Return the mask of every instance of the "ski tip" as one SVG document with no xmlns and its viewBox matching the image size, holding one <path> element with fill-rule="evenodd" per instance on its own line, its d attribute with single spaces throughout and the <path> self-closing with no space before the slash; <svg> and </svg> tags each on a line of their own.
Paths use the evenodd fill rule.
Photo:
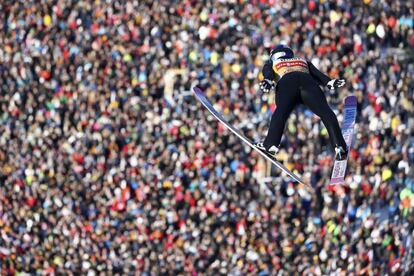
<svg viewBox="0 0 414 276">
<path fill-rule="evenodd" d="M 347 98 L 346 96 L 344 103 L 345 101 L 345 105 L 356 105 L 357 103 L 357 98 L 354 96 L 348 96 Z"/>
<path fill-rule="evenodd" d="M 201 90 L 202 89 L 197 86 L 195 86 L 194 85 L 193 90 L 196 94 L 203 94 L 203 91 Z"/>
</svg>

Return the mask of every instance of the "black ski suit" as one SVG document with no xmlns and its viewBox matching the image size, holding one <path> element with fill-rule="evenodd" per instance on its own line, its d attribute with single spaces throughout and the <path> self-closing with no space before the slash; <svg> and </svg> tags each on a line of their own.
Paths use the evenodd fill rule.
<svg viewBox="0 0 414 276">
<path fill-rule="evenodd" d="M 347 147 L 341 132 L 336 116 L 328 104 L 325 96 L 319 85 L 325 86 L 330 80 L 330 78 L 318 70 L 311 62 L 298 58 L 282 59 L 275 64 L 270 60 L 265 63 L 262 71 L 264 78 L 277 81 L 276 90 L 276 103 L 277 107 L 272 116 L 267 136 L 264 141 L 264 147 L 269 148 L 273 145 L 279 147 L 286 122 L 290 114 L 297 104 L 304 104 L 314 113 L 320 117 L 329 134 L 330 141 L 333 147 L 342 146 L 345 150 Z"/>
</svg>

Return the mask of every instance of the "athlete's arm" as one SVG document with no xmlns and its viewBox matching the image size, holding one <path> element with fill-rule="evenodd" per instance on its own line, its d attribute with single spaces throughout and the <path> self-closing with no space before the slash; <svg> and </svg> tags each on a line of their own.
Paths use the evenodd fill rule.
<svg viewBox="0 0 414 276">
<path fill-rule="evenodd" d="M 264 79 L 260 82 L 259 86 L 261 90 L 265 93 L 271 92 L 269 91 L 275 88 L 275 83 L 277 80 L 277 74 L 274 72 L 273 67 L 272 60 L 270 59 L 266 61 L 263 67 L 262 72 Z"/>
<path fill-rule="evenodd" d="M 331 79 L 326 75 L 320 71 L 309 61 L 307 61 L 308 65 L 309 71 L 312 77 L 316 80 L 317 80 L 320 85 L 326 86 Z"/>
<path fill-rule="evenodd" d="M 307 61 L 309 69 L 309 71 L 312 77 L 317 80 L 320 85 L 326 86 L 331 90 L 344 86 L 345 82 L 345 80 L 341 79 L 331 79 L 326 75 L 320 71 L 309 61 Z"/>
<path fill-rule="evenodd" d="M 273 67 L 272 60 L 270 59 L 266 61 L 263 67 L 262 72 L 264 79 L 268 79 L 274 81 L 276 80 L 276 75 L 273 69 Z"/>
</svg>

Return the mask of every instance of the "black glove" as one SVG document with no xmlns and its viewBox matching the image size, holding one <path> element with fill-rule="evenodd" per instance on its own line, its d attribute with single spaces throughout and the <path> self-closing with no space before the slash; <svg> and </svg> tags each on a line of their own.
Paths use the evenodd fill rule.
<svg viewBox="0 0 414 276">
<path fill-rule="evenodd" d="M 273 90 L 275 86 L 274 85 L 273 81 L 272 81 L 268 79 L 265 79 L 261 81 L 259 85 L 260 89 L 265 93 L 269 93 L 272 88 Z"/>
<path fill-rule="evenodd" d="M 327 86 L 328 89 L 333 90 L 341 87 L 345 85 L 345 80 L 343 79 L 337 80 L 339 79 L 333 79 L 329 81 L 326 86 Z"/>
</svg>

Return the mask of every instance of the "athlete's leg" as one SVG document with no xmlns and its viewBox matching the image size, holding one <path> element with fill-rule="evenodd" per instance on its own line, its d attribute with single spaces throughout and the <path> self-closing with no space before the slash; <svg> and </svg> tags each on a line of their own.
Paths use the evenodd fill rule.
<svg viewBox="0 0 414 276">
<path fill-rule="evenodd" d="M 267 136 L 263 142 L 264 146 L 268 149 L 273 145 L 279 147 L 284 130 L 286 122 L 290 114 L 294 108 L 300 101 L 300 92 L 297 84 L 294 77 L 285 76 L 278 85 L 278 90 L 276 96 L 276 109 L 272 116 Z"/>
<path fill-rule="evenodd" d="M 303 77 L 301 81 L 302 88 L 301 91 L 302 102 L 308 107 L 310 108 L 313 113 L 320 117 L 323 123 L 327 129 L 331 143 L 333 147 L 340 146 L 344 148 L 342 149 L 347 149 L 346 143 L 343 137 L 337 118 L 335 114 L 329 106 L 327 102 L 326 98 L 323 92 L 317 84 L 311 78 Z"/>
</svg>

